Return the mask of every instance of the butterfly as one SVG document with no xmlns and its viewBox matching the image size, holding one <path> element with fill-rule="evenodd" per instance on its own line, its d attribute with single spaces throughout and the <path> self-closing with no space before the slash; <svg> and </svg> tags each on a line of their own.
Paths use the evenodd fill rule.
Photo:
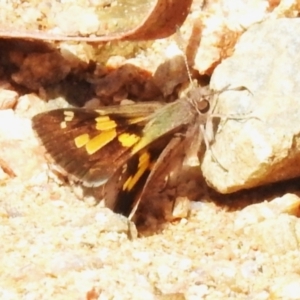
<svg viewBox="0 0 300 300">
<path fill-rule="evenodd" d="M 206 123 L 210 105 L 209 100 L 202 96 L 199 88 L 193 88 L 190 94 L 171 103 L 163 105 L 155 103 L 143 103 L 128 105 L 101 107 L 99 109 L 73 108 L 55 109 L 38 114 L 32 118 L 33 129 L 56 164 L 62 168 L 71 178 L 89 187 L 102 187 L 105 204 L 108 208 L 133 220 L 137 224 L 145 222 L 148 213 L 154 218 L 165 220 L 172 212 L 175 196 L 165 202 L 157 200 L 151 196 L 154 192 L 161 193 L 170 182 L 175 186 L 184 160 L 191 149 L 200 147 L 202 140 L 202 134 L 200 128 Z"/>
</svg>

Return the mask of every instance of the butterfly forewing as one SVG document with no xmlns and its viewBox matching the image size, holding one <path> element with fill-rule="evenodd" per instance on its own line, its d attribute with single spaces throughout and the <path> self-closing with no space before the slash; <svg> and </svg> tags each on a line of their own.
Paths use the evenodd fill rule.
<svg viewBox="0 0 300 300">
<path fill-rule="evenodd" d="M 37 133 L 46 149 L 56 163 L 61 166 L 64 170 L 78 180 L 89 186 L 98 186 L 104 184 L 107 180 L 116 170 L 128 160 L 131 149 L 141 138 L 144 125 L 144 117 L 140 116 L 131 118 L 122 116 L 118 114 L 102 115 L 95 110 L 77 109 L 57 109 L 37 115 L 33 118 L 33 128 Z"/>
</svg>

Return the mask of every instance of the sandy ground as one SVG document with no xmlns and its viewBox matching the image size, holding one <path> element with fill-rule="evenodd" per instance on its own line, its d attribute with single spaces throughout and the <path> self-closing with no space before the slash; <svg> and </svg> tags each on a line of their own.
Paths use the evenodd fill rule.
<svg viewBox="0 0 300 300">
<path fill-rule="evenodd" d="M 206 189 L 192 205 L 188 216 L 178 221 L 166 224 L 163 230 L 148 236 L 138 236 L 133 224 L 123 217 L 115 214 L 103 207 L 102 203 L 96 205 L 93 196 L 83 196 L 80 187 L 71 185 L 49 165 L 42 147 L 31 127 L 31 117 L 40 111 L 57 107 L 64 107 L 69 105 L 60 98 L 45 104 L 45 98 L 49 100 L 49 90 L 43 88 L 43 82 L 35 79 L 46 73 L 41 67 L 37 73 L 16 73 L 10 69 L 8 74 L 6 64 L 2 62 L 1 72 L 0 111 L 0 224 L 1 243 L 0 274 L 0 297 L 6 299 L 189 299 L 299 299 L 300 284 L 299 251 L 300 223 L 298 219 L 299 191 L 297 180 L 241 193 L 225 199 Z M 62 76 L 75 66 L 86 70 L 87 64 L 78 65 L 76 59 L 67 66 L 57 63 L 62 58 L 56 58 L 56 72 L 48 72 L 47 83 L 51 82 L 51 89 L 56 89 L 56 81 L 50 75 Z M 24 55 L 21 50 L 11 50 L 9 43 L 6 60 L 21 68 L 30 50 Z M 17 5 L 12 2 L 7 4 L 8 10 L 19 12 L 25 4 Z M 29 23 L 33 20 L 21 13 L 17 13 L 16 24 L 20 22 L 20 15 Z M 32 9 L 29 16 L 36 16 L 41 10 Z M 38 57 L 33 54 L 33 61 Z M 16 82 L 22 85 L 15 87 Z"/>
</svg>

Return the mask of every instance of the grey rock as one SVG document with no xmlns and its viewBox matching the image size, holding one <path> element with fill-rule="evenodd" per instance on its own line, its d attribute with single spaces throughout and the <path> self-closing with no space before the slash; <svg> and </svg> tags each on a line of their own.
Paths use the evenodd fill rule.
<svg viewBox="0 0 300 300">
<path fill-rule="evenodd" d="M 221 193 L 229 193 L 269 183 L 300 176 L 300 19 L 278 19 L 264 22 L 253 26 L 243 34 L 236 45 L 234 54 L 229 58 L 223 61 L 215 70 L 211 80 L 211 89 L 216 93 L 214 97 L 215 108 L 212 113 L 214 129 L 214 135 L 209 147 L 204 156 L 201 167 L 208 184 Z M 220 114 L 221 118 L 213 117 L 215 113 Z"/>
</svg>

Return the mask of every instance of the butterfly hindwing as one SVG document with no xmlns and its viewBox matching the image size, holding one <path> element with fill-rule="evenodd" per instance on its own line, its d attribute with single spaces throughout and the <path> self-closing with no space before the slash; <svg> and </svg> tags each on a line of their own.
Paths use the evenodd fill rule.
<svg viewBox="0 0 300 300">
<path fill-rule="evenodd" d="M 187 127 L 184 131 L 179 132 L 174 135 L 160 154 L 158 158 L 153 165 L 150 173 L 144 185 L 138 201 L 136 205 L 137 207 L 136 211 L 133 211 L 130 217 L 138 226 L 147 228 L 159 225 L 161 223 L 174 219 L 173 214 L 174 205 L 177 195 L 178 197 L 177 188 L 179 183 L 179 179 L 183 167 L 183 163 L 187 156 L 191 153 L 190 148 L 191 146 L 195 147 L 194 151 L 197 151 L 201 143 L 201 138 L 199 125 L 197 122 Z"/>
<path fill-rule="evenodd" d="M 152 170 L 164 150 L 172 139 L 174 134 L 170 133 L 154 141 L 144 148 L 135 153 L 122 167 L 118 169 L 110 179 L 105 186 L 105 200 L 106 206 L 110 208 L 114 211 L 122 214 L 128 217 L 135 209 L 139 202 L 144 190 L 144 186 L 152 172 Z M 167 174 L 162 175 L 166 176 Z"/>
</svg>

